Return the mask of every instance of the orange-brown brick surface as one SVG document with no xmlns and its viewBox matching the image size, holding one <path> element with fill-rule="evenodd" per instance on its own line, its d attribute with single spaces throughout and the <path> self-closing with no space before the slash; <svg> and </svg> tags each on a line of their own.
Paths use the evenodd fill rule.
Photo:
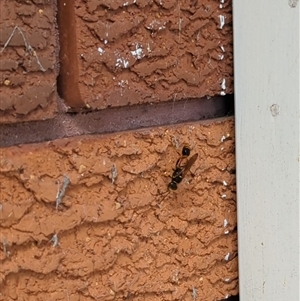
<svg viewBox="0 0 300 301">
<path fill-rule="evenodd" d="M 1 241 L 0 264 L 1 300 L 9 301 L 16 300 L 192 300 L 212 301 L 238 294 L 236 213 L 235 190 L 234 126 L 232 117 L 218 120 L 177 126 L 155 128 L 104 136 L 86 136 L 43 143 L 5 148 L 1 149 L 0 166 L 1 200 L 0 209 Z M 198 158 L 178 187 L 178 191 L 167 191 L 170 176 L 184 144 L 190 144 L 192 155 L 198 153 Z"/>
<path fill-rule="evenodd" d="M 42 120 L 50 118 L 54 116 L 57 110 L 56 78 L 58 74 L 58 35 L 56 27 L 56 0 L 46 1 L 23 1 L 1 0 L 0 37 L 0 74 L 1 78 L 0 87 L 0 123 L 6 123 L 33 120 Z"/>
<path fill-rule="evenodd" d="M 208 0 L 200 1 L 189 0 L 185 1 L 179 0 L 120 0 L 116 1 L 104 0 L 95 0 L 91 1 L 75 0 L 58 1 L 61 48 L 61 65 L 60 88 L 62 97 L 71 106 L 76 107 L 85 106 L 93 109 L 114 106 L 125 106 L 130 104 L 151 103 L 229 94 L 233 92 L 232 74 L 233 70 L 232 55 L 232 28 L 231 1 Z"/>
</svg>

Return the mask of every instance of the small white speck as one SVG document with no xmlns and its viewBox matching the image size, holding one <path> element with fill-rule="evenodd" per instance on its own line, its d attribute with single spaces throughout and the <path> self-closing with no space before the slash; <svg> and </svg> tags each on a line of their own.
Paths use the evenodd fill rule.
<svg viewBox="0 0 300 301">
<path fill-rule="evenodd" d="M 147 50 L 150 54 L 151 50 L 150 45 L 148 42 L 147 46 Z"/>
<path fill-rule="evenodd" d="M 105 44 L 109 43 L 108 42 L 105 38 L 104 43 Z"/>
<path fill-rule="evenodd" d="M 226 228 L 228 224 L 228 223 L 227 219 L 224 219 L 223 223 L 223 227 Z"/>
<path fill-rule="evenodd" d="M 105 52 L 104 51 L 101 47 L 97 47 L 99 48 L 97 49 L 100 55 L 101 55 Z"/>
<path fill-rule="evenodd" d="M 223 54 L 219 54 L 219 56 L 218 54 L 219 60 L 223 60 L 224 59 L 224 55 Z"/>
<path fill-rule="evenodd" d="M 221 142 L 224 142 L 226 140 L 226 136 L 224 134 L 221 138 Z"/>
<path fill-rule="evenodd" d="M 224 147 L 221 147 L 221 151 L 225 150 L 224 149 Z"/>
<path fill-rule="evenodd" d="M 223 197 L 223 199 L 227 197 L 226 193 L 225 195 L 224 193 L 221 197 L 222 199 Z"/>
<path fill-rule="evenodd" d="M 220 47 L 223 52 L 225 52 L 225 49 L 223 45 L 220 46 Z"/>
<path fill-rule="evenodd" d="M 219 8 L 221 8 L 222 10 L 223 6 L 222 3 L 221 5 L 220 3 Z"/>
<path fill-rule="evenodd" d="M 129 61 L 126 61 L 126 60 L 122 58 L 118 58 L 116 62 L 116 67 L 120 67 L 127 68 L 129 67 Z"/>
<path fill-rule="evenodd" d="M 229 281 L 230 283 L 230 278 L 225 278 L 224 281 L 228 283 Z"/>
<path fill-rule="evenodd" d="M 228 185 L 226 181 L 224 179 L 223 181 L 223 185 L 226 186 Z"/>
<path fill-rule="evenodd" d="M 220 24 L 219 27 L 221 29 L 224 27 L 225 23 L 225 16 L 221 15 L 219 15 Z"/>
<path fill-rule="evenodd" d="M 143 58 L 144 54 L 143 56 L 143 49 L 141 48 L 136 48 L 136 50 L 132 51 L 131 50 L 131 54 L 137 59 L 139 59 Z"/>
<path fill-rule="evenodd" d="M 224 4 L 225 0 L 219 0 L 221 1 L 219 2 Z"/>
<path fill-rule="evenodd" d="M 130 3 L 126 2 L 122 5 L 125 6 L 126 6 Z"/>
<path fill-rule="evenodd" d="M 192 289 L 192 294 L 193 300 L 196 300 L 197 296 L 197 291 L 198 291 L 194 286 Z"/>
<path fill-rule="evenodd" d="M 59 246 L 59 242 L 57 234 L 54 234 L 50 241 L 53 242 L 53 247 L 55 247 Z"/>
<path fill-rule="evenodd" d="M 225 91 L 221 91 L 220 94 L 221 95 L 223 96 L 227 94 L 226 93 Z"/>
<path fill-rule="evenodd" d="M 224 260 L 228 261 L 230 256 L 230 253 L 229 252 L 225 255 Z"/>
<path fill-rule="evenodd" d="M 225 297 L 225 299 L 227 299 L 231 296 L 227 294 Z"/>
<path fill-rule="evenodd" d="M 120 80 L 118 83 L 118 86 L 123 87 L 125 87 L 125 84 L 129 83 L 128 82 L 124 80 Z"/>
<path fill-rule="evenodd" d="M 159 31 L 165 28 L 166 22 L 164 22 L 162 23 L 156 20 L 153 20 L 146 28 L 150 30 L 155 30 Z"/>
<path fill-rule="evenodd" d="M 229 230 L 227 230 L 225 231 L 224 232 L 225 235 L 229 234 Z"/>
<path fill-rule="evenodd" d="M 226 80 L 224 77 L 222 80 L 221 87 L 224 91 L 226 88 Z"/>
</svg>

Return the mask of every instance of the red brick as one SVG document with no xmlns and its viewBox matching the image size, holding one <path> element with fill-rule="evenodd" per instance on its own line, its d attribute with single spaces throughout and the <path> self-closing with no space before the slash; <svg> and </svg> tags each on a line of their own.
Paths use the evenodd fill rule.
<svg viewBox="0 0 300 301">
<path fill-rule="evenodd" d="M 68 105 L 75 107 L 82 106 L 101 109 L 112 106 L 116 106 L 192 98 L 200 98 L 204 96 L 224 95 L 233 92 L 232 77 L 232 44 L 231 1 L 227 1 L 223 4 L 216 0 L 194 1 L 183 1 L 171 0 L 157 1 L 135 0 L 121 1 L 97 0 L 91 1 L 75 0 L 75 6 L 71 0 L 59 1 L 59 9 L 62 50 L 61 55 L 62 68 L 61 83 L 61 92 Z"/>
<path fill-rule="evenodd" d="M 1 247 L 0 283 L 3 300 L 20 299 L 29 300 L 33 294 L 35 299 L 48 300 L 66 299 L 75 300 L 123 300 L 127 297 L 136 300 L 193 300 L 192 291 L 203 301 L 221 300 L 227 295 L 237 295 L 238 285 L 235 185 L 234 130 L 232 118 L 227 118 L 220 121 L 197 123 L 103 136 L 88 136 L 37 144 L 3 148 L 0 157 L 1 209 L 0 219 Z M 166 193 L 171 173 L 182 147 L 187 142 L 191 147 L 191 155 L 197 153 L 199 157 L 191 169 L 195 176 L 188 174 L 178 186 L 178 190 Z M 71 182 L 62 190 L 64 181 L 66 175 Z M 59 205 L 56 200 L 60 194 L 61 200 Z"/>
<path fill-rule="evenodd" d="M 1 61 L 0 68 L 1 79 L 0 88 L 0 122 L 3 123 L 47 119 L 53 117 L 57 110 L 56 78 L 58 74 L 58 36 L 56 26 L 56 1 L 18 1 L 2 0 L 1 5 L 0 36 L 0 46 L 1 44 L 0 57 Z"/>
</svg>

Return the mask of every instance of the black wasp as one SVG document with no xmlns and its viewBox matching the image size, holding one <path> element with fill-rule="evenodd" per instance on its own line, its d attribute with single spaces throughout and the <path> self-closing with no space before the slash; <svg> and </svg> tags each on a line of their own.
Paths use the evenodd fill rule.
<svg viewBox="0 0 300 301">
<path fill-rule="evenodd" d="M 188 146 L 184 146 L 182 150 L 182 154 L 180 158 L 176 161 L 175 169 L 173 169 L 172 179 L 168 186 L 170 188 L 168 189 L 177 190 L 177 184 L 179 184 L 195 162 L 198 156 L 198 154 L 194 154 L 191 158 L 187 159 L 187 158 L 190 154 L 190 149 Z M 186 163 L 183 162 L 186 161 Z"/>
</svg>

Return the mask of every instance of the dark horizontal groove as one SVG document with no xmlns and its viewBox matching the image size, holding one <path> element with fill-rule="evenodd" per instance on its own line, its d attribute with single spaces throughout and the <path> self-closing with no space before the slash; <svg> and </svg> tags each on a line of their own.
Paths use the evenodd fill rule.
<svg viewBox="0 0 300 301">
<path fill-rule="evenodd" d="M 137 130 L 142 128 L 176 124 L 216 118 L 231 115 L 233 115 L 233 95 L 229 95 L 210 98 L 192 99 L 154 104 L 145 104 L 114 108 L 109 108 L 104 110 L 86 113 L 70 114 L 61 114 L 50 120 L 0 125 L 0 147 L 6 147 L 21 144 L 42 142 L 62 138 L 78 136 L 78 135 L 111 133 L 132 130 Z"/>
</svg>

